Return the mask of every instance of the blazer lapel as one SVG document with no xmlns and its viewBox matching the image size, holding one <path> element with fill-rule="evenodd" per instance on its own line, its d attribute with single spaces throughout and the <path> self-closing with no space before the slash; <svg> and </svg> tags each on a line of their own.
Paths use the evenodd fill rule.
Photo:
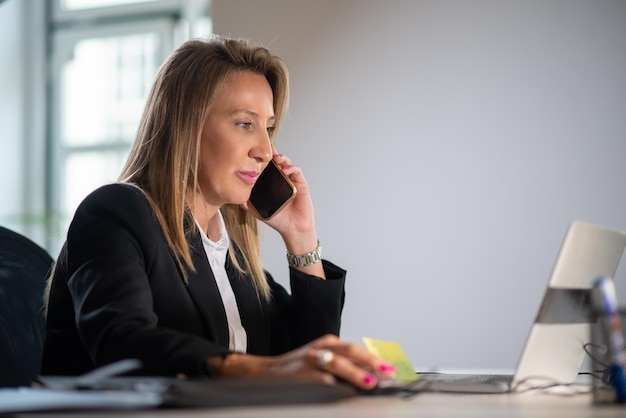
<svg viewBox="0 0 626 418">
<path fill-rule="evenodd" d="M 190 241 L 192 260 L 196 270 L 195 272 L 187 270 L 188 283 L 188 290 L 197 308 L 201 314 L 209 331 L 209 335 L 213 338 L 215 342 L 226 347 L 229 347 L 229 336 L 226 313 L 215 278 L 211 269 L 202 243 L 197 234 Z"/>
</svg>

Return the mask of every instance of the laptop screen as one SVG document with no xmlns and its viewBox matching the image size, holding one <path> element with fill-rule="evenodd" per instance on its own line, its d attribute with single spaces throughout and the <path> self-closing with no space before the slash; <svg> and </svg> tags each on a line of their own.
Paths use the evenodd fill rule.
<svg viewBox="0 0 626 418">
<path fill-rule="evenodd" d="M 614 277 L 626 244 L 626 233 L 578 221 L 572 221 L 566 234 L 554 267 L 536 319 L 532 326 L 515 373 L 514 384 L 538 379 L 546 383 L 570 383 L 575 380 L 585 357 L 585 344 L 590 341 L 590 329 L 591 313 L 589 292 L 597 278 L 604 275 Z"/>
</svg>

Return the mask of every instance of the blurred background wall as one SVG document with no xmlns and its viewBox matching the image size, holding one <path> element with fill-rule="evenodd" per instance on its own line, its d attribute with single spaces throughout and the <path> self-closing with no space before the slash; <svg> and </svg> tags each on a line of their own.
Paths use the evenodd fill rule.
<svg viewBox="0 0 626 418">
<path fill-rule="evenodd" d="M 342 336 L 359 342 L 362 336 L 399 341 L 414 364 L 421 368 L 514 368 L 537 309 L 562 240 L 572 218 L 614 228 L 626 230 L 626 1 L 453 1 L 367 1 L 214 0 L 213 10 L 214 32 L 261 41 L 286 60 L 291 71 L 292 97 L 289 115 L 279 135 L 278 147 L 304 169 L 314 196 L 320 240 L 326 256 L 348 270 L 347 295 Z M 267 267 L 284 278 L 286 265 L 276 235 L 268 233 Z M 626 302 L 625 283 L 622 265 L 619 287 Z"/>
</svg>

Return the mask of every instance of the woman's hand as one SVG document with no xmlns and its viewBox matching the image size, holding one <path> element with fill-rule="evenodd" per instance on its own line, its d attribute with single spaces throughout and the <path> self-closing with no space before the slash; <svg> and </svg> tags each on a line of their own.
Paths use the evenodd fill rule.
<svg viewBox="0 0 626 418">
<path fill-rule="evenodd" d="M 331 384 L 340 379 L 364 390 L 373 389 L 381 377 L 390 376 L 396 369 L 380 358 L 370 353 L 364 347 L 343 341 L 331 334 L 319 338 L 304 346 L 279 356 L 271 357 L 262 357 L 235 353 L 227 356 L 218 369 L 221 376 L 236 377 L 272 376 L 277 377 L 301 377 Z"/>
<path fill-rule="evenodd" d="M 292 236 L 300 236 L 303 234 L 310 234 L 315 232 L 314 214 L 312 200 L 309 191 L 307 182 L 300 167 L 293 165 L 291 161 L 287 156 L 280 154 L 274 154 L 273 159 L 277 164 L 293 183 L 297 190 L 296 197 L 270 220 L 264 222 L 277 231 L 286 239 Z"/>
<path fill-rule="evenodd" d="M 296 255 L 308 253 L 316 249 L 318 240 L 316 233 L 313 206 L 307 183 L 300 167 L 293 165 L 289 158 L 281 154 L 277 154 L 274 147 L 272 146 L 274 152 L 273 159 L 292 182 L 297 190 L 296 197 L 270 220 L 260 220 L 279 232 L 284 241 L 288 252 Z M 304 272 L 324 278 L 321 265 L 309 268 L 301 268 Z M 244 208 L 249 209 L 249 205 L 246 201 Z"/>
</svg>

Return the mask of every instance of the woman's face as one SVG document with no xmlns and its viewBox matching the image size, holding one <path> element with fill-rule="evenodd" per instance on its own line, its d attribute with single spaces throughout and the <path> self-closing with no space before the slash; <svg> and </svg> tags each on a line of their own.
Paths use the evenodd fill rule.
<svg viewBox="0 0 626 418">
<path fill-rule="evenodd" d="M 209 205 L 220 207 L 225 204 L 241 204 L 247 202 L 256 179 L 272 157 L 270 134 L 274 127 L 273 93 L 269 84 L 264 76 L 246 71 L 239 71 L 231 74 L 226 80 L 210 108 L 201 136 L 200 185 L 205 200 Z"/>
</svg>

